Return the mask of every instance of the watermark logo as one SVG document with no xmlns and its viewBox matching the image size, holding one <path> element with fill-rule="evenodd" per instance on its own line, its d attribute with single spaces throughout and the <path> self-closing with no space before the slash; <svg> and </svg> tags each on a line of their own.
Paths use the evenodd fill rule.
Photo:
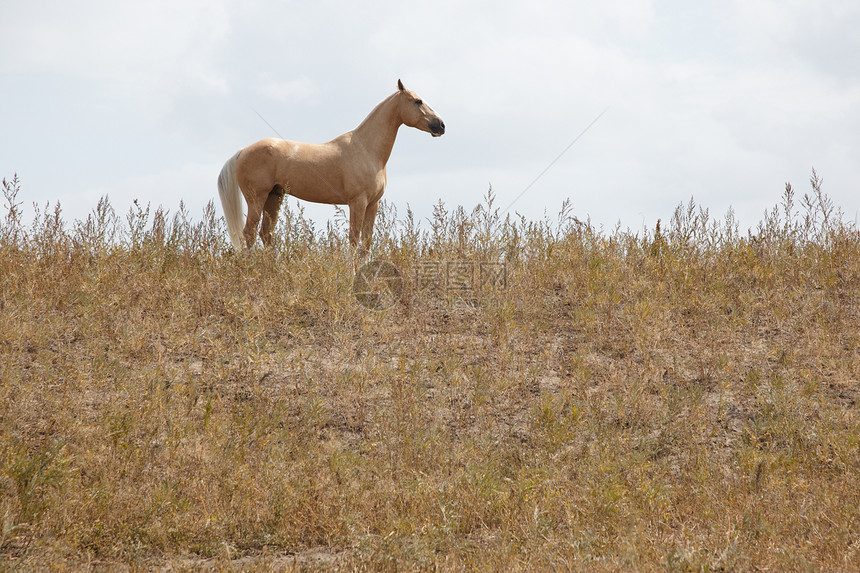
<svg viewBox="0 0 860 573">
<path fill-rule="evenodd" d="M 416 266 L 415 277 L 419 289 L 447 290 L 455 292 L 466 292 L 475 291 L 481 288 L 488 288 L 498 290 L 504 290 L 507 286 L 507 271 L 505 263 L 478 262 L 462 260 L 458 261 L 433 261 L 421 262 Z"/>
<path fill-rule="evenodd" d="M 457 260 L 455 261 L 422 261 L 417 263 L 414 270 L 414 280 L 418 290 L 445 291 L 459 297 L 475 296 L 480 290 L 503 290 L 507 288 L 507 268 L 505 263 L 483 262 Z M 374 310 L 388 310 L 402 297 L 404 288 L 404 277 L 398 267 L 390 262 L 382 260 L 374 260 L 362 266 L 355 275 L 352 288 L 353 294 L 357 302 L 367 308 Z"/>
<path fill-rule="evenodd" d="M 403 289 L 403 278 L 397 266 L 387 261 L 374 260 L 362 266 L 355 275 L 352 288 L 354 296 L 359 304 L 373 310 L 386 310 L 392 307 L 402 295 Z"/>
</svg>

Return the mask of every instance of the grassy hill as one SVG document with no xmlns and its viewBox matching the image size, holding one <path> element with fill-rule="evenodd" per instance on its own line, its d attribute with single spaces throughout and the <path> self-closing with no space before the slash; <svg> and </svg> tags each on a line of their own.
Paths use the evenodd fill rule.
<svg viewBox="0 0 860 573">
<path fill-rule="evenodd" d="M 379 276 L 357 290 L 341 217 L 322 230 L 294 210 L 282 214 L 275 249 L 232 254 L 221 222 L 211 205 L 199 220 L 137 205 L 120 217 L 104 199 L 87 220 L 66 224 L 58 207 L 45 206 L 25 225 L 17 180 L 3 182 L 6 205 L 0 238 L 0 567 L 229 569 L 512 570 L 842 570 L 860 567 L 860 311 L 860 234 L 831 204 L 814 175 L 811 192 L 798 199 L 791 187 L 755 230 L 741 234 L 731 214 L 719 221 L 691 202 L 649 231 L 598 231 L 563 208 L 556 222 L 501 218 L 490 193 L 472 212 L 440 206 L 424 226 L 387 206 L 379 221 L 372 260 L 390 261 L 401 277 Z"/>
</svg>

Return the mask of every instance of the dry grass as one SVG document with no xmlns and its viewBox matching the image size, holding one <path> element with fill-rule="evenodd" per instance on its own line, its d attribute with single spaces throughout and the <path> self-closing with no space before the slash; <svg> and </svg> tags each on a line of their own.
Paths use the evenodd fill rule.
<svg viewBox="0 0 860 573">
<path fill-rule="evenodd" d="M 344 241 L 343 219 L 320 231 L 294 210 L 283 215 L 276 249 L 231 255 L 220 220 L 210 207 L 201 222 L 136 207 L 121 220 L 104 200 L 88 220 L 66 226 L 57 207 L 38 210 L 33 225 L 23 225 L 16 180 L 3 183 L 7 202 L 0 240 L 0 568 L 163 568 L 167 570 L 413 569 L 470 570 L 840 570 L 860 568 L 860 321 L 860 235 L 830 204 L 814 175 L 812 190 L 797 208 L 791 188 L 754 233 L 740 234 L 732 217 L 716 222 L 693 204 L 680 207 L 668 225 L 639 233 L 598 231 L 563 211 L 558 222 L 499 219 L 491 197 L 471 213 L 439 207 L 427 230 L 387 209 L 379 223 L 375 257 L 394 262 L 410 280 L 402 296 L 389 311 L 368 311 L 351 297 L 352 267 Z M 463 293 L 417 287 L 413 271 L 424 261 L 506 261 L 508 287 Z"/>
</svg>

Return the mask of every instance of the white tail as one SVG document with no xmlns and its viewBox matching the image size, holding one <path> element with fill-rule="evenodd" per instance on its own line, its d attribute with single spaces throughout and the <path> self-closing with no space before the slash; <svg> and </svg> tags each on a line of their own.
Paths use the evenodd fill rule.
<svg viewBox="0 0 860 573">
<path fill-rule="evenodd" d="M 218 189 L 231 242 L 237 251 L 242 251 L 245 246 L 242 221 L 244 215 L 242 201 L 243 201 L 235 171 L 236 162 L 240 152 L 238 152 L 225 163 L 218 178 Z"/>
</svg>

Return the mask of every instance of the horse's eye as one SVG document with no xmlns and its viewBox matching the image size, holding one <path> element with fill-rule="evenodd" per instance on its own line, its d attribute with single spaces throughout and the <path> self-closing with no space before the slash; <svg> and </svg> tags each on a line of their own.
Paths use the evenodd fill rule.
<svg viewBox="0 0 860 573">
<path fill-rule="evenodd" d="M 423 105 L 423 101 L 419 99 L 415 101 L 415 104 L 419 106 Z"/>
</svg>

